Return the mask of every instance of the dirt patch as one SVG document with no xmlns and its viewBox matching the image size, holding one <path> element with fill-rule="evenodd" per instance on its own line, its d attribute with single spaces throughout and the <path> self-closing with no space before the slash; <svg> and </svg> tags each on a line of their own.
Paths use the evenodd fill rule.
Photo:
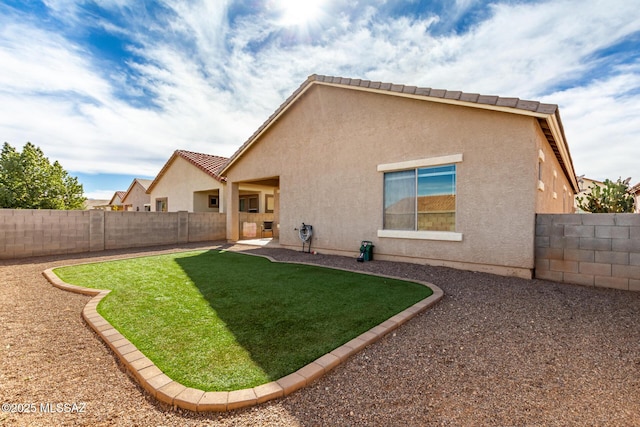
<svg viewBox="0 0 640 427">
<path fill-rule="evenodd" d="M 525 280 L 412 264 L 377 261 L 357 263 L 355 258 L 305 254 L 291 250 L 239 248 L 283 260 L 302 261 L 431 282 L 443 289 L 446 297 L 435 307 L 412 320 L 311 385 L 287 397 L 258 407 L 224 414 L 196 414 L 165 407 L 146 395 L 118 364 L 112 353 L 83 321 L 79 313 L 90 298 L 53 288 L 41 274 L 47 267 L 168 252 L 185 248 L 156 248 L 151 250 L 107 252 L 95 256 L 75 255 L 0 262 L 0 404 L 16 404 L 0 414 L 0 425 L 100 425 L 227 426 L 249 425 L 282 426 L 353 425 L 640 425 L 640 402 L 634 397 L 640 389 L 640 293 L 582 287 L 535 280 Z M 33 410 L 29 413 L 9 412 Z"/>
</svg>

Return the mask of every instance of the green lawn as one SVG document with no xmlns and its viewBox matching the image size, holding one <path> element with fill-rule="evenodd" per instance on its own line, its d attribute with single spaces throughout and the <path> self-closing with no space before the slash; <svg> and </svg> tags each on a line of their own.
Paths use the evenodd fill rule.
<svg viewBox="0 0 640 427">
<path fill-rule="evenodd" d="M 431 289 L 415 283 L 307 265 L 272 263 L 264 258 L 223 251 L 200 251 L 74 266 L 55 269 L 55 273 L 68 284 L 113 290 L 98 306 L 98 312 L 134 344 L 171 378 L 187 386 L 209 391 L 228 391 L 252 387 L 275 380 L 289 374 L 373 327 L 431 294 Z"/>
</svg>

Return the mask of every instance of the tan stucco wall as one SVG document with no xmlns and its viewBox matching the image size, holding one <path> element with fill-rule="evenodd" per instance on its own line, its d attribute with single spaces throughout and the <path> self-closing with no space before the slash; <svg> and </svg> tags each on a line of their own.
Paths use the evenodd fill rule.
<svg viewBox="0 0 640 427">
<path fill-rule="evenodd" d="M 552 149 L 539 128 L 538 150 L 533 161 L 537 164 L 540 157 L 543 158 L 541 174 L 536 176 L 536 180 L 540 176 L 542 184 L 537 183 L 536 209 L 536 213 L 572 213 L 574 209 L 574 193 L 571 185 L 569 181 L 566 177 Z M 542 156 L 539 155 L 541 150 Z"/>
<path fill-rule="evenodd" d="M 224 197 L 223 184 L 187 161 L 181 157 L 177 157 L 166 171 L 160 180 L 155 184 L 150 193 L 150 202 L 152 211 L 156 211 L 156 199 L 166 197 L 168 200 L 168 212 L 186 211 L 194 212 L 194 199 L 196 200 L 200 197 L 206 197 L 206 194 L 193 195 L 196 192 L 206 192 L 206 190 L 211 190 L 218 189 L 220 194 L 219 204 L 224 207 Z M 205 207 L 203 203 L 197 202 L 199 212 L 218 212 L 217 209 Z M 222 208 L 219 212 L 223 212 Z"/>
<path fill-rule="evenodd" d="M 300 248 L 301 243 L 295 230 L 303 222 L 314 226 L 313 248 L 321 252 L 356 254 L 363 239 L 373 241 L 375 259 L 397 259 L 528 276 L 534 264 L 534 234 L 536 203 L 538 141 L 542 136 L 535 118 L 324 86 L 313 86 L 227 171 L 228 183 L 265 177 L 280 176 L 279 201 L 280 245 Z M 383 207 L 383 173 L 377 171 L 377 165 L 462 153 L 463 161 L 457 164 L 457 232 L 463 234 L 460 242 L 390 238 L 378 238 L 378 230 L 382 229 Z M 228 221 L 228 238 L 236 238 Z"/>
<path fill-rule="evenodd" d="M 144 212 L 144 205 L 149 204 L 150 202 L 150 196 L 146 192 L 145 188 L 137 182 L 122 202 L 125 205 L 129 205 L 126 210 Z"/>
</svg>

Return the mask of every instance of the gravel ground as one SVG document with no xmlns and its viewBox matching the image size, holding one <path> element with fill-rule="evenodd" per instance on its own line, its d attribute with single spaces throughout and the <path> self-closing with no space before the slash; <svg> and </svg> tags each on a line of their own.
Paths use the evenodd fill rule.
<svg viewBox="0 0 640 427">
<path fill-rule="evenodd" d="M 291 250 L 243 248 L 247 251 L 269 255 L 280 260 L 298 260 L 432 282 L 444 290 L 444 300 L 309 386 L 287 397 L 256 407 L 223 414 L 199 414 L 171 409 L 152 400 L 125 372 L 109 350 L 81 319 L 81 309 L 90 298 L 51 287 L 40 272 L 54 266 L 167 252 L 182 248 L 127 251 L 0 261 L 0 403 L 33 404 L 34 413 L 0 412 L 0 425 L 16 426 L 246 426 L 418 426 L 441 425 L 470 426 L 635 426 L 640 425 L 640 293 L 566 285 L 537 280 L 530 281 L 436 267 L 377 261 L 357 264 L 354 258 L 305 254 Z M 47 402 L 54 411 L 58 403 L 76 404 L 65 409 L 83 412 L 45 412 Z"/>
</svg>

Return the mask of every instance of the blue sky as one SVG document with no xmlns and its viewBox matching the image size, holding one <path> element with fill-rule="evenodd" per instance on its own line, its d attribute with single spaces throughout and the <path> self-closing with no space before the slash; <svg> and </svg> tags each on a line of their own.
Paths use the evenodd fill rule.
<svg viewBox="0 0 640 427">
<path fill-rule="evenodd" d="M 0 140 L 20 149 L 28 140 L 41 148 L 51 160 L 57 160 L 82 183 L 89 198 L 110 198 L 115 190 L 126 190 L 134 177 L 153 178 L 176 148 L 229 157 L 310 74 L 323 74 L 535 100 L 559 105 L 576 172 L 597 180 L 632 177 L 632 183 L 640 182 L 640 17 L 636 0 L 477 1 L 473 0 L 350 0 L 240 0 L 99 0 L 0 0 Z"/>
</svg>

